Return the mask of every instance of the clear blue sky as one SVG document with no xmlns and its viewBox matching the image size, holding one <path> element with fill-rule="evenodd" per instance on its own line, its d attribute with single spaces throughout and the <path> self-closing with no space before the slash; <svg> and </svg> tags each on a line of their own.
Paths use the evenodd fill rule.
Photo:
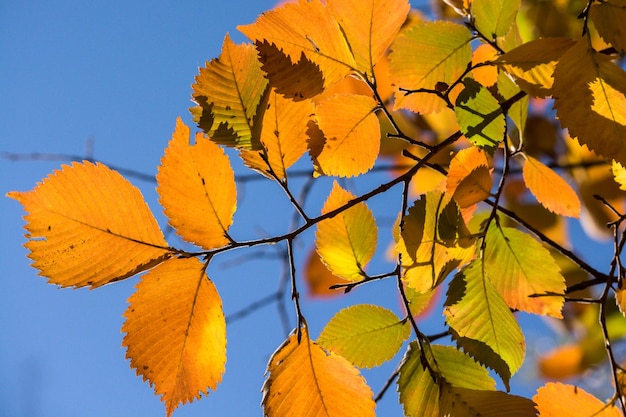
<svg viewBox="0 0 626 417">
<path fill-rule="evenodd" d="M 85 155 L 87 142 L 93 141 L 95 157 L 110 164 L 153 174 L 179 115 L 189 124 L 190 87 L 200 65 L 218 55 L 226 31 L 238 42 L 245 40 L 235 29 L 237 24 L 251 23 L 259 13 L 274 6 L 275 0 L 184 1 L 100 1 L 26 1 L 0 2 L 0 152 L 27 153 L 34 152 Z M 3 196 L 0 200 L 0 370 L 0 417 L 63 417 L 162 416 L 165 409 L 148 385 L 130 369 L 121 344 L 122 313 L 137 281 L 132 279 L 93 291 L 62 289 L 47 284 L 29 265 L 24 247 L 22 208 L 18 203 Z M 228 369 L 218 390 L 199 402 L 179 408 L 173 416 L 261 416 L 261 388 L 266 362 L 285 337 L 275 306 L 270 306 L 228 326 Z M 270 259 L 241 262 L 245 253 L 236 253 L 219 259 L 208 270 L 222 296 L 227 315 L 276 290 L 281 272 L 280 264 Z M 252 238 L 287 230 L 288 222 L 277 213 L 285 200 L 275 187 L 263 188 L 266 183 L 250 183 L 240 193 L 240 206 L 257 198 L 261 204 L 236 215 L 235 237 Z M 41 179 L 60 166 L 60 162 L 37 161 L 13 162 L 0 158 L 0 193 L 29 190 Z M 316 337 L 325 321 L 345 304 L 342 300 L 314 302 L 305 298 L 302 307 Z M 345 302 L 380 302 L 378 296 L 389 294 L 384 304 L 399 312 L 392 285 L 381 283 L 350 295 Z M 161 224 L 165 225 L 152 183 L 129 178 L 139 186 Z M 394 386 L 379 406 L 379 416 L 401 415 Z M 365 373 L 375 393 L 379 390 L 396 365 Z M 330 185 L 326 182 L 313 190 L 320 197 L 310 205 L 316 211 Z M 270 247 L 254 254 L 276 254 Z M 432 325 L 439 326 L 443 320 L 435 314 Z M 373 207 L 384 207 L 384 201 L 373 201 Z M 309 242 L 303 240 L 302 254 L 306 253 Z M 292 305 L 286 304 L 293 322 Z M 172 235 L 172 245 L 182 244 Z M 273 191 L 277 198 L 267 197 Z M 380 242 L 388 242 L 388 234 Z"/>
</svg>

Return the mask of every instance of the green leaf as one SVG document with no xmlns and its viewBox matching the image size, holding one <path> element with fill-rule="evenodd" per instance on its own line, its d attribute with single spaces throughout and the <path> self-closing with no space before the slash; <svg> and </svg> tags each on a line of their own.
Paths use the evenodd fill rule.
<svg viewBox="0 0 626 417">
<path fill-rule="evenodd" d="M 561 312 L 564 302 L 565 281 L 558 266 L 548 250 L 539 242 L 527 234 L 513 228 L 502 227 L 493 223 L 486 233 L 486 246 L 484 256 L 484 268 L 493 285 L 503 297 L 509 307 L 531 313 L 561 318 Z M 542 294 L 556 294 L 552 296 L 530 296 Z"/>
<path fill-rule="evenodd" d="M 525 344 L 523 334 L 515 318 L 502 297 L 493 284 L 483 261 L 479 259 L 472 262 L 458 273 L 451 282 L 448 290 L 444 313 L 448 324 L 460 337 L 472 339 L 482 343 L 490 348 L 497 355 L 504 360 L 511 374 L 515 373 L 522 365 L 525 353 Z M 494 369 L 507 382 L 507 370 L 503 371 L 499 363 L 484 363 Z"/>
<path fill-rule="evenodd" d="M 511 119 L 519 131 L 523 139 L 528 113 L 529 97 L 526 95 L 515 103 L 508 109 L 507 114 Z M 498 92 L 504 102 L 514 96 L 521 91 L 520 87 L 516 85 L 506 73 L 499 71 L 498 75 L 497 84 Z"/>
<path fill-rule="evenodd" d="M 495 149 L 503 139 L 506 126 L 506 120 L 499 102 L 487 89 L 471 78 L 466 78 L 462 81 L 466 88 L 461 92 L 457 98 L 455 108 L 455 113 L 461 132 L 475 145 L 484 148 Z"/>
<path fill-rule="evenodd" d="M 325 349 L 340 354 L 355 366 L 370 368 L 381 364 L 393 358 L 401 347 L 403 342 L 410 337 L 411 329 L 409 323 L 401 320 L 391 311 L 379 306 L 362 304 L 349 307 L 338 312 L 327 324 L 316 342 Z"/>
<path fill-rule="evenodd" d="M 268 91 L 267 87 L 268 83 L 261 68 L 261 64 L 257 58 L 257 52 L 253 45 L 247 44 L 235 45 L 227 34 L 220 56 L 208 63 L 205 68 L 201 68 L 193 86 L 193 97 L 202 109 L 201 113 L 197 108 L 193 112 L 197 121 L 215 143 L 234 147 L 257 150 L 261 149 L 260 136 L 264 105 L 263 101 L 267 99 Z"/>
<path fill-rule="evenodd" d="M 473 0 L 471 3 L 471 14 L 474 19 L 476 27 L 483 35 L 493 40 L 498 37 L 506 35 L 511 27 L 514 21 L 521 4 L 521 0 Z"/>
<path fill-rule="evenodd" d="M 397 382 L 400 399 L 406 416 L 420 417 L 425 416 L 441 417 L 440 410 L 446 408 L 441 399 L 440 384 L 478 390 L 495 390 L 495 382 L 490 376 L 488 371 L 477 363 L 469 356 L 452 346 L 430 345 L 422 355 L 417 342 L 412 342 L 401 365 Z M 423 360 L 427 360 L 431 370 L 435 373 L 438 381 L 435 380 L 428 369 L 424 367 Z"/>
<path fill-rule="evenodd" d="M 472 35 L 467 28 L 462 25 L 443 21 L 435 22 L 419 22 L 402 30 L 392 45 L 389 60 L 390 80 L 396 87 L 411 90 L 425 89 L 434 90 L 438 83 L 451 84 L 457 80 L 466 69 L 472 57 L 471 43 Z M 416 93 L 407 95 L 401 91 L 396 91 L 394 109 L 405 109 L 418 113 L 426 114 L 439 111 L 446 107 L 446 103 L 434 94 L 426 93 Z"/>
</svg>

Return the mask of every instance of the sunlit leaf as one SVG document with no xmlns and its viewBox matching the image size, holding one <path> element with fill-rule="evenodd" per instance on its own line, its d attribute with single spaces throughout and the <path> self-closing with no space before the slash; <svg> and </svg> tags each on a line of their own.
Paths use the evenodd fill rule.
<svg viewBox="0 0 626 417">
<path fill-rule="evenodd" d="M 404 0 L 328 0 L 327 4 L 344 34 L 356 61 L 356 69 L 372 76 L 373 67 L 378 63 L 405 21 L 410 8 L 409 2 Z"/>
<path fill-rule="evenodd" d="M 380 147 L 380 125 L 374 112 L 378 106 L 371 97 L 358 95 L 342 95 L 333 96 L 320 102 L 316 105 L 315 116 L 319 127 L 323 133 L 324 139 L 323 147 L 319 153 L 311 150 L 311 155 L 324 174 L 348 177 L 360 175 L 372 168 L 378 155 Z"/>
<path fill-rule="evenodd" d="M 497 62 L 502 65 L 504 69 L 518 80 L 521 88 L 528 93 L 537 97 L 544 97 L 551 94 L 553 79 L 552 75 L 554 71 L 556 64 L 564 53 L 576 43 L 570 38 L 541 38 L 526 43 L 508 52 L 500 57 Z"/>
<path fill-rule="evenodd" d="M 591 416 L 596 417 L 622 417 L 621 412 L 613 405 L 607 405 L 581 388 L 571 385 L 550 382 L 537 390 L 537 394 L 533 398 L 539 412 L 539 417 L 587 417 Z"/>
<path fill-rule="evenodd" d="M 428 89 L 434 91 L 438 83 L 452 84 L 464 72 L 472 58 L 470 43 L 472 36 L 468 29 L 462 25 L 443 21 L 434 22 L 420 22 L 403 29 L 392 44 L 390 56 L 390 77 L 393 84 L 398 88 L 410 90 Z M 446 103 L 434 94 L 428 93 L 420 93 L 406 94 L 401 91 L 396 91 L 394 109 L 405 109 L 418 113 L 430 113 L 439 111 L 446 107 Z"/>
<path fill-rule="evenodd" d="M 339 284 L 345 284 L 350 282 L 334 275 L 321 260 L 317 251 L 314 249 L 310 251 L 303 274 L 303 277 L 308 286 L 308 295 L 315 297 L 323 297 L 338 296 L 345 292 L 341 289 L 330 289 L 331 286 Z"/>
<path fill-rule="evenodd" d="M 565 53 L 554 70 L 554 106 L 562 126 L 568 129 L 571 136 L 576 137 L 581 144 L 587 145 L 589 149 L 609 160 L 613 159 L 626 165 L 626 141 L 622 140 L 626 135 L 626 72 L 615 64 L 610 57 L 596 52 L 590 48 L 586 40 L 582 40 Z"/>
<path fill-rule="evenodd" d="M 271 178 L 283 179 L 287 177 L 287 169 L 295 163 L 307 150 L 307 125 L 314 110 L 311 102 L 307 100 L 295 102 L 287 99 L 272 90 L 269 95 L 263 119 L 263 125 L 260 138 L 262 150 L 258 151 L 241 150 L 241 156 L 247 166 L 257 170 Z"/>
<path fill-rule="evenodd" d="M 529 399 L 499 391 L 491 391 L 470 389 L 461 387 L 457 387 L 444 383 L 441 386 L 441 416 L 468 417 L 498 417 L 502 416 L 513 417 L 533 417 L 537 415 L 534 402 Z"/>
<path fill-rule="evenodd" d="M 626 3 L 622 0 L 610 0 L 593 4 L 589 12 L 589 17 L 593 22 L 597 31 L 603 39 L 612 45 L 618 50 L 622 51 L 626 51 L 626 28 L 624 24 L 626 20 Z"/>
<path fill-rule="evenodd" d="M 333 217 L 319 222 L 316 234 L 316 242 L 317 250 L 322 260 L 335 275 L 350 281 L 355 281 L 363 278 L 363 270 L 375 252 L 377 241 L 377 226 L 373 215 L 369 208 L 363 203 L 359 203 Z M 356 197 L 342 188 L 335 181 L 331 192 L 322 209 L 322 214 L 328 213 L 342 206 Z"/>
<path fill-rule="evenodd" d="M 268 365 L 268 377 L 263 387 L 263 405 L 265 414 L 269 417 L 297 417 L 301 416 L 314 417 L 331 417 L 375 416 L 375 404 L 372 398 L 373 394 L 358 370 L 342 357 L 332 352 L 327 353 L 318 345 L 309 339 L 308 332 L 305 326 L 302 330 L 300 342 L 296 334 L 291 335 L 272 356 Z"/>
<path fill-rule="evenodd" d="M 317 340 L 318 344 L 326 350 L 335 352 L 341 355 L 356 366 L 368 368 L 379 365 L 393 358 L 404 342 L 411 335 L 411 328 L 408 321 L 402 321 L 391 311 L 376 305 L 361 304 L 346 308 L 338 312 L 327 324 Z"/>
<path fill-rule="evenodd" d="M 155 266 L 169 257 L 169 249 L 161 231 L 139 190 L 132 185 L 118 173 L 101 164 L 75 162 L 56 171 L 41 182 L 33 190 L 26 192 L 11 192 L 6 195 L 20 202 L 26 211 L 26 244 L 32 264 L 50 283 L 65 287 L 98 287 L 111 282 L 124 279 Z"/>
<path fill-rule="evenodd" d="M 195 258 L 173 258 L 144 275 L 129 300 L 129 306 L 124 315 L 126 320 L 121 330 L 126 333 L 123 344 L 127 349 L 126 355 L 139 375 L 149 382 L 165 404 L 167 417 L 171 415 L 177 406 L 200 398 L 202 394 L 208 395 L 208 389 L 215 390 L 225 370 L 226 354 L 226 327 L 220 297 L 215 287 L 205 274 L 203 264 Z"/>
<path fill-rule="evenodd" d="M 356 68 L 356 62 L 341 28 L 333 17 L 329 8 L 319 0 L 299 0 L 261 14 L 254 23 L 238 27 L 247 37 L 255 41 L 267 42 L 273 44 L 295 63 L 300 62 L 303 53 L 306 59 L 318 66 L 324 77 L 324 88 L 332 85 L 339 81 Z"/>
<path fill-rule="evenodd" d="M 507 115 L 515 125 L 520 135 L 524 141 L 524 145 L 526 145 L 526 140 L 528 137 L 525 130 L 527 126 L 527 122 L 529 106 L 529 96 L 525 94 L 525 96 L 513 103 L 507 110 Z M 501 71 L 498 73 L 497 86 L 498 93 L 505 102 L 515 96 L 522 91 L 519 86 L 515 83 L 507 73 Z"/>
<path fill-rule="evenodd" d="M 613 161 L 612 164 L 612 172 L 616 182 L 619 184 L 620 189 L 626 191 L 626 168 L 621 164 L 619 162 Z"/>
<path fill-rule="evenodd" d="M 455 112 L 460 129 L 465 136 L 475 145 L 483 148 L 492 149 L 496 148 L 503 139 L 506 126 L 506 121 L 501 106 L 496 98 L 485 88 L 471 78 L 466 78 L 462 81 L 466 88 L 461 92 L 457 98 L 455 108 Z"/>
<path fill-rule="evenodd" d="M 494 61 L 498 56 L 498 51 L 492 46 L 488 44 L 481 44 L 473 51 L 472 60 L 472 66 L 475 67 L 472 71 L 475 80 L 485 87 L 488 87 L 494 85 L 498 79 L 498 67 L 493 64 L 483 65 L 477 66 L 477 65 Z"/>
<path fill-rule="evenodd" d="M 447 192 L 453 195 L 454 200 L 458 203 L 460 208 L 465 208 L 475 204 L 489 197 L 492 185 L 488 158 L 484 151 L 477 147 L 471 147 L 462 150 L 457 153 L 452 160 L 449 167 L 446 185 Z"/>
<path fill-rule="evenodd" d="M 444 312 L 448 325 L 457 332 L 459 336 L 475 340 L 484 344 L 484 349 L 490 349 L 498 356 L 504 360 L 512 375 L 519 369 L 524 360 L 525 350 L 524 337 L 516 320 L 502 297 L 492 283 L 493 277 L 488 276 L 488 271 L 484 268 L 481 260 L 475 260 L 463 269 L 455 276 L 448 289 Z M 491 367 L 505 379 L 506 373 L 500 371 L 498 364 L 486 364 Z"/>
<path fill-rule="evenodd" d="M 220 56 L 207 63 L 204 68 L 200 68 L 200 72 L 193 85 L 193 97 L 202 108 L 202 117 L 211 120 L 211 130 L 206 132 L 214 142 L 225 145 L 246 149 L 260 149 L 260 132 L 262 115 L 264 107 L 262 102 L 266 95 L 267 80 L 264 76 L 260 63 L 257 58 L 257 52 L 253 45 L 247 44 L 235 45 L 227 34 L 225 39 Z M 201 125 L 206 131 L 205 126 Z"/>
<path fill-rule="evenodd" d="M 512 308 L 532 313 L 562 318 L 561 311 L 564 303 L 565 281 L 558 266 L 547 249 L 529 235 L 513 228 L 503 227 L 494 224 L 487 230 L 484 260 L 484 271 L 490 278 L 491 282 L 503 297 L 507 304 Z"/>
<path fill-rule="evenodd" d="M 207 249 L 217 248 L 229 243 L 227 231 L 231 224 L 236 207 L 236 186 L 233 172 L 228 157 L 220 147 L 200 133 L 195 135 L 195 143 L 191 144 L 189 128 L 178 118 L 175 131 L 162 159 L 157 176 L 157 191 L 170 224 L 183 239 Z"/>
<path fill-rule="evenodd" d="M 469 234 L 457 205 L 450 196 L 438 191 L 428 193 L 415 202 L 409 210 L 403 221 L 403 227 L 396 245 L 396 251 L 402 255 L 402 265 L 404 272 L 404 279 L 408 286 L 420 292 L 427 292 L 441 282 L 453 269 L 469 260 L 473 255 L 473 241 L 469 238 Z"/>
<path fill-rule="evenodd" d="M 544 378 L 560 380 L 578 376 L 586 369 L 584 362 L 584 353 L 581 345 L 577 343 L 557 347 L 543 355 L 539 359 L 537 363 L 540 375 Z"/>
<path fill-rule="evenodd" d="M 626 316 L 626 291 L 624 288 L 620 288 L 616 290 L 616 303 L 619 309 L 622 313 L 622 314 Z"/>
<path fill-rule="evenodd" d="M 521 4 L 521 0 L 471 0 L 471 11 L 477 30 L 490 39 L 494 40 L 498 37 L 506 35 L 514 21 Z"/>
<path fill-rule="evenodd" d="M 581 206 L 580 201 L 576 193 L 573 189 L 566 181 L 550 168 L 538 160 L 530 156 L 526 155 L 523 167 L 523 177 L 526 184 L 530 191 L 545 208 L 559 215 L 579 218 Z"/>
</svg>

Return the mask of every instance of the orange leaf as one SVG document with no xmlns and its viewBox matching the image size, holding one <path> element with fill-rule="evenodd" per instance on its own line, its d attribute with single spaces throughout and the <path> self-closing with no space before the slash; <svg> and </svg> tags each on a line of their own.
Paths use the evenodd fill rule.
<svg viewBox="0 0 626 417">
<path fill-rule="evenodd" d="M 550 379 L 565 379 L 580 375 L 587 367 L 584 363 L 584 353 L 580 344 L 572 344 L 558 347 L 549 352 L 538 360 L 538 368 L 542 377 Z"/>
<path fill-rule="evenodd" d="M 486 65 L 477 67 L 472 70 L 475 80 L 484 86 L 488 87 L 494 85 L 498 79 L 498 68 L 494 65 Z M 492 61 L 498 58 L 498 53 L 495 48 L 488 44 L 480 44 L 474 51 L 472 57 L 472 65 L 475 66 L 480 63 Z"/>
<path fill-rule="evenodd" d="M 307 150 L 307 125 L 314 110 L 312 103 L 308 100 L 296 102 L 287 99 L 273 91 L 269 95 L 267 108 L 264 115 L 261 136 L 262 151 L 254 151 L 242 150 L 240 154 L 246 165 L 271 178 L 270 169 L 278 179 L 284 179 L 287 175 L 286 170 L 298 160 Z"/>
<path fill-rule="evenodd" d="M 29 192 L 11 192 L 6 195 L 20 202 L 28 213 L 25 217 L 28 241 L 25 245 L 36 269 L 52 283 L 64 287 L 98 287 L 111 282 L 127 278 L 161 263 L 169 257 L 169 249 L 161 231 L 140 192 L 118 173 L 101 164 L 74 163 L 70 166 L 65 165 L 46 178 Z"/>
<path fill-rule="evenodd" d="M 208 395 L 208 389 L 215 390 L 225 370 L 226 352 L 226 330 L 221 300 L 215 287 L 205 274 L 203 265 L 197 258 L 172 258 L 143 276 L 136 288 L 136 292 L 129 298 L 129 306 L 124 315 L 126 320 L 121 330 L 126 333 L 122 344 L 127 348 L 126 357 L 130 359 L 131 365 L 143 379 L 149 381 L 166 406 L 166 413 L 169 417 L 177 406 L 200 398 L 202 394 Z"/>
<path fill-rule="evenodd" d="M 380 147 L 380 127 L 378 119 L 374 112 L 377 107 L 376 102 L 370 97 L 359 95 L 341 95 L 333 96 L 318 103 L 316 109 L 317 122 L 324 135 L 325 141 L 320 152 L 311 155 L 324 174 L 348 177 L 360 175 L 372 168 L 378 155 Z"/>
<path fill-rule="evenodd" d="M 334 275 L 324 264 L 315 250 L 311 250 L 308 258 L 304 272 L 304 278 L 308 286 L 310 296 L 319 297 L 329 297 L 343 294 L 342 289 L 329 289 L 332 285 L 347 283 L 350 282 Z"/>
<path fill-rule="evenodd" d="M 489 197 L 492 184 L 492 180 L 489 168 L 489 163 L 486 153 L 478 147 L 471 147 L 459 151 L 451 161 L 446 184 L 448 194 L 452 194 L 454 198 L 461 208 L 467 208 Z"/>
<path fill-rule="evenodd" d="M 335 20 L 326 6 L 319 0 L 308 1 L 301 0 L 296 3 L 287 4 L 279 8 L 261 14 L 253 24 L 237 27 L 241 32 L 254 41 L 266 41 L 272 43 L 295 63 L 299 62 L 303 55 L 310 61 L 317 65 L 323 74 L 325 87 L 335 84 L 351 72 L 356 65 L 353 55 L 339 25 Z"/>
<path fill-rule="evenodd" d="M 232 222 L 232 218 L 236 207 L 236 188 L 233 171 L 223 149 L 198 132 L 195 138 L 195 144 L 189 144 L 190 130 L 179 117 L 171 140 L 166 150 L 157 174 L 158 192 L 170 224 L 182 238 L 206 249 L 211 249 L 225 245 L 229 242 L 227 231 Z"/>
<path fill-rule="evenodd" d="M 551 169 L 536 159 L 527 155 L 523 168 L 523 177 L 526 184 L 529 189 L 541 204 L 547 209 L 557 214 L 577 218 L 580 216 L 580 201 L 576 193 L 569 184 Z"/>
<path fill-rule="evenodd" d="M 296 334 L 291 335 L 278 349 L 273 355 L 268 366 L 268 377 L 263 388 L 263 403 L 265 414 L 269 417 L 297 417 L 301 416 L 314 417 L 318 416 L 349 417 L 357 416 L 364 417 L 375 415 L 375 404 L 372 398 L 373 394 L 358 370 L 342 357 L 332 352 L 327 353 L 318 345 L 309 339 L 307 328 L 303 327 L 300 342 Z"/>
<path fill-rule="evenodd" d="M 539 412 L 539 417 L 587 417 L 591 416 L 598 417 L 621 417 L 621 414 L 615 406 L 605 404 L 595 397 L 585 391 L 581 388 L 571 385 L 567 385 L 560 383 L 547 383 L 546 385 L 538 389 L 537 393 L 533 398 Z"/>
<path fill-rule="evenodd" d="M 409 2 L 405 0 L 328 0 L 328 5 L 333 15 L 341 27 L 356 61 L 356 66 L 359 71 L 371 75 L 374 67 L 382 57 L 406 19 L 410 8 Z"/>
</svg>

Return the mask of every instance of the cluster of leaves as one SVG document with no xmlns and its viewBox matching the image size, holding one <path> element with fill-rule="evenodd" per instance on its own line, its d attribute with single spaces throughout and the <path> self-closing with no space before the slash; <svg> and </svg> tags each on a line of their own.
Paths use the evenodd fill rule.
<svg viewBox="0 0 626 417">
<path fill-rule="evenodd" d="M 432 21 L 411 10 L 407 0 L 298 0 L 262 14 L 254 23 L 238 28 L 254 43 L 236 44 L 226 35 L 221 54 L 201 68 L 193 86 L 193 116 L 202 132 L 192 134 L 180 119 L 157 172 L 157 191 L 169 223 L 182 239 L 199 247 L 193 252 L 169 246 L 139 191 L 116 172 L 99 163 L 73 163 L 52 174 L 31 191 L 8 193 L 26 209 L 27 246 L 35 268 L 52 283 L 64 287 L 96 287 L 143 273 L 125 315 L 123 344 L 132 367 L 155 388 L 170 415 L 178 405 L 198 398 L 220 383 L 226 361 L 226 326 L 219 293 L 205 271 L 217 255 L 237 248 L 279 243 L 286 245 L 298 326 L 270 358 L 262 403 L 266 415 L 374 416 L 375 399 L 358 368 L 371 368 L 393 359 L 403 346 L 407 348 L 394 376 L 406 416 L 510 416 L 595 415 L 618 416 L 625 410 L 622 392 L 625 371 L 610 344 L 625 335 L 623 314 L 626 306 L 620 257 L 624 244 L 626 169 L 626 72 L 618 65 L 626 46 L 626 1 L 524 2 L 520 0 L 449 0 L 436 6 L 442 19 Z M 497 390 L 491 368 L 506 386 L 524 362 L 526 341 L 516 317 L 519 311 L 559 319 L 568 327 L 582 326 L 571 343 L 550 353 L 540 364 L 544 375 L 560 379 L 578 374 L 602 361 L 608 361 L 616 394 L 606 403 L 569 384 L 547 383 L 531 400 Z M 224 147 L 236 148 L 245 165 L 278 184 L 300 218 L 290 233 L 256 240 L 239 240 L 229 234 L 237 203 L 236 180 Z M 300 306 L 295 282 L 302 273 L 320 294 L 341 293 L 380 279 L 394 281 L 405 312 L 404 318 L 378 305 L 355 305 L 337 312 L 314 341 Z M 608 271 L 593 269 L 567 245 L 567 218 L 578 218 L 590 232 L 610 234 L 616 245 Z M 320 214 L 307 213 L 289 180 L 289 168 L 307 153 L 312 163 L 312 180 L 324 176 L 337 177 Z M 396 201 L 388 200 L 388 215 L 397 218 L 389 239 L 392 246 L 389 272 L 370 276 L 366 270 L 377 250 L 379 225 L 367 201 L 396 187 L 403 189 Z M 415 320 L 442 287 L 446 291 L 443 312 L 447 329 L 440 335 L 425 335 Z M 341 178 L 366 177 L 380 161 L 393 161 L 389 180 L 358 196 L 341 186 Z M 310 228 L 317 228 L 310 264 L 303 270 L 294 263 L 294 240 Z M 545 105 L 552 100 L 562 131 Z M 448 336 L 452 346 L 435 342 Z"/>
</svg>

